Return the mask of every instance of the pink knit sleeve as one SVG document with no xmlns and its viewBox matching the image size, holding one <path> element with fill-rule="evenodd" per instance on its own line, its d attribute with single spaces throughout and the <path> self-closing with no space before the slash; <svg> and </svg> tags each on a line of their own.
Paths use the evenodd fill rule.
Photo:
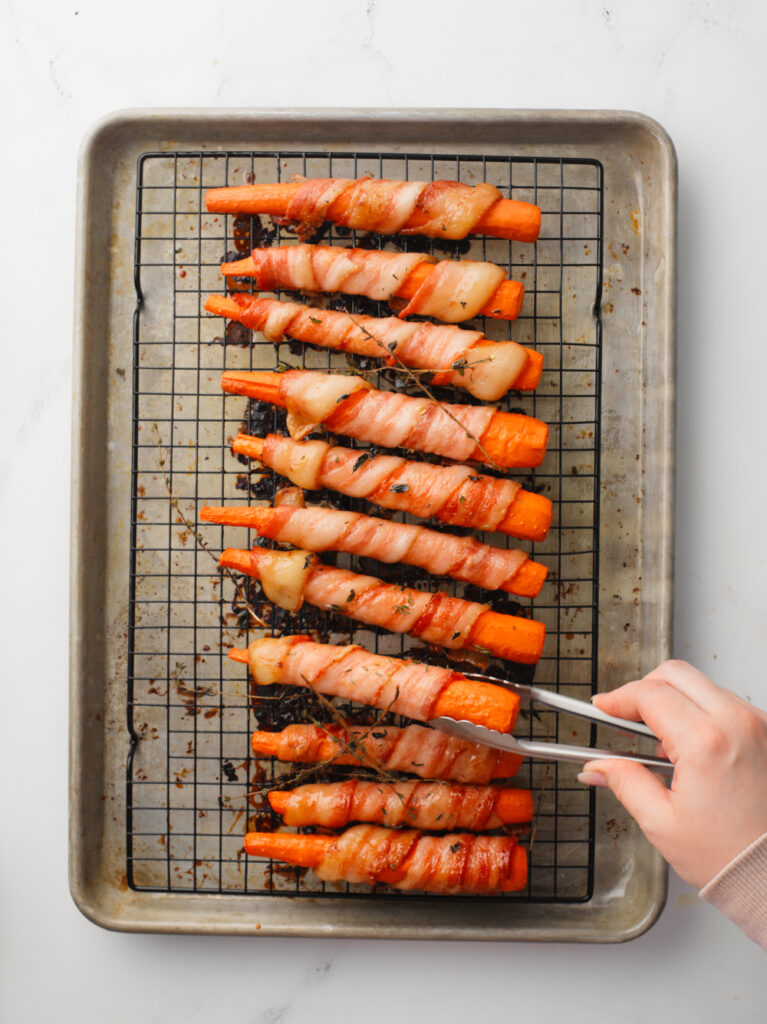
<svg viewBox="0 0 767 1024">
<path fill-rule="evenodd" d="M 713 905 L 732 921 L 750 938 L 767 950 L 767 832 L 739 854 L 700 891 L 700 897 Z"/>
</svg>

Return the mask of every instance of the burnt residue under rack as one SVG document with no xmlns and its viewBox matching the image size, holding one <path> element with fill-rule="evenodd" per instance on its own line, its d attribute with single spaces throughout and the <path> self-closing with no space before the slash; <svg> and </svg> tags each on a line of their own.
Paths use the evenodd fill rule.
<svg viewBox="0 0 767 1024">
<path fill-rule="evenodd" d="M 603 241 L 603 182 L 600 162 L 582 159 L 336 152 L 160 152 L 143 154 L 138 163 L 136 205 L 131 552 L 127 721 L 131 747 L 127 763 L 127 881 L 141 891 L 445 900 L 359 886 L 326 886 L 310 872 L 244 856 L 241 843 L 247 828 L 277 825 L 259 791 L 284 772 L 293 777 L 302 768 L 253 757 L 248 740 L 253 729 L 284 725 L 284 691 L 251 694 L 243 668 L 225 657 L 230 645 L 243 646 L 241 601 L 198 538 L 217 556 L 223 547 L 253 544 L 245 530 L 198 524 L 199 509 L 206 504 L 239 504 L 272 496 L 276 480 L 233 456 L 228 445 L 248 415 L 257 415 L 261 429 L 280 429 L 278 410 L 248 410 L 246 400 L 221 393 L 220 373 L 227 368 L 283 369 L 286 365 L 355 371 L 354 359 L 286 341 L 276 346 L 202 312 L 205 296 L 225 290 L 219 267 L 226 253 L 296 240 L 294 234 L 264 218 L 238 218 L 205 212 L 204 191 L 227 184 L 333 176 L 490 181 L 511 197 L 536 202 L 543 210 L 541 239 L 534 245 L 483 238 L 448 244 L 413 237 L 407 247 L 496 262 L 525 284 L 526 299 L 519 321 L 473 321 L 493 339 L 511 338 L 544 352 L 544 375 L 536 394 L 510 394 L 500 407 L 523 410 L 548 422 L 552 438 L 542 467 L 518 479 L 553 498 L 555 519 L 546 542 L 523 546 L 551 572 L 538 599 L 522 602 L 523 612 L 544 621 L 549 635 L 534 680 L 580 697 L 590 695 L 597 672 L 602 245 Z M 572 767 L 527 761 L 515 782 L 534 788 L 537 815 L 529 836 L 530 870 L 528 889 L 491 900 L 564 903 L 588 900 L 592 892 L 594 849 L 594 794 L 575 782 Z M 371 650 L 396 655 L 413 649 L 413 640 L 309 611 L 274 618 L 283 631 L 317 628 L 331 642 L 359 642 Z M 591 740 L 591 727 L 538 710 L 521 718 L 516 733 L 571 742 Z M 424 586 L 429 577 L 407 569 L 337 556 L 338 564 Z M 327 225 L 321 239 L 327 244 L 402 245 L 402 240 L 362 235 Z M 320 719 L 327 712 L 307 693 L 288 696 L 291 713 Z M 346 297 L 344 308 L 390 316 L 390 307 Z M 477 598 L 472 589 L 442 578 L 433 586 Z M 363 510 L 365 504 L 333 496 L 336 504 Z M 499 609 L 509 595 L 482 594 Z M 381 372 L 381 387 L 395 386 L 392 371 Z M 496 665 L 512 677 L 521 669 Z"/>
</svg>

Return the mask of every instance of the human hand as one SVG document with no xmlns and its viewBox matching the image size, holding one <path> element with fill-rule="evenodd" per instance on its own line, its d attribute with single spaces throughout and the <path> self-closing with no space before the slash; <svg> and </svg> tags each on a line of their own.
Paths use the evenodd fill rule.
<svg viewBox="0 0 767 1024">
<path fill-rule="evenodd" d="M 684 661 L 673 660 L 660 665 L 645 677 L 593 698 L 599 709 L 615 716 L 646 723 L 660 739 L 659 755 L 669 758 L 676 765 L 670 789 L 649 769 L 636 763 L 608 759 L 588 762 L 578 777 L 584 784 L 607 785 L 640 826 L 645 835 L 685 882 L 701 889 L 738 854 L 767 831 L 767 714 L 727 690 L 721 689 L 702 673 Z"/>
</svg>

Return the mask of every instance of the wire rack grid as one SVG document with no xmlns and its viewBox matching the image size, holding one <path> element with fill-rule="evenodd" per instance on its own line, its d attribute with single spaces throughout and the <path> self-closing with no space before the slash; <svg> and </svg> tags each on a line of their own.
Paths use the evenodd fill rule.
<svg viewBox="0 0 767 1024">
<path fill-rule="evenodd" d="M 252 756 L 249 740 L 253 728 L 278 728 L 297 715 L 305 720 L 325 715 L 307 695 L 250 692 L 243 667 L 231 663 L 225 652 L 250 640 L 243 592 L 217 570 L 215 558 L 224 547 L 247 547 L 255 541 L 243 529 L 198 524 L 201 506 L 269 500 L 281 481 L 231 454 L 230 441 L 245 423 L 254 432 L 284 429 L 280 413 L 220 392 L 223 369 L 302 367 L 354 371 L 360 362 L 289 341 L 276 345 L 202 312 L 206 295 L 224 291 L 219 266 L 226 253 L 246 254 L 255 244 L 285 244 L 296 236 L 268 221 L 206 213 L 205 189 L 228 184 L 333 176 L 490 181 L 511 197 L 536 202 L 543 210 L 542 236 L 534 246 L 486 238 L 441 245 L 415 238 L 407 244 L 438 254 L 492 260 L 526 285 L 523 313 L 513 324 L 480 318 L 476 325 L 493 339 L 512 338 L 544 352 L 544 375 L 536 393 L 511 393 L 500 407 L 528 412 L 550 424 L 550 444 L 544 465 L 521 479 L 525 487 L 545 492 L 554 502 L 554 522 L 546 541 L 528 547 L 532 556 L 549 567 L 549 579 L 535 601 L 513 602 L 398 567 L 373 570 L 378 575 L 493 602 L 495 608 L 536 617 L 547 625 L 547 644 L 534 680 L 580 697 L 590 696 L 597 673 L 597 597 L 598 593 L 602 212 L 602 169 L 597 160 L 346 152 L 166 152 L 143 154 L 137 172 L 133 394 L 133 447 L 127 725 L 131 743 L 127 767 L 127 876 L 130 887 L 142 891 L 404 898 L 391 890 L 321 883 L 311 872 L 243 856 L 243 835 L 250 828 L 276 827 L 263 792 L 298 769 Z M 534 789 L 537 814 L 528 838 L 530 869 L 527 890 L 495 899 L 566 903 L 590 899 L 594 853 L 594 801 L 567 766 L 527 762 L 515 782 Z M 272 611 L 260 603 L 272 627 L 289 633 L 314 629 L 331 642 L 357 642 L 377 652 L 396 655 L 413 650 L 414 641 L 306 608 L 294 616 Z M 537 710 L 520 719 L 517 734 L 576 742 L 592 741 L 592 727 Z M 330 244 L 394 245 L 393 240 L 367 237 L 329 226 L 321 239 Z M 351 298 L 344 308 L 390 316 L 390 308 Z M 325 494 L 340 506 L 381 514 L 370 505 Z M 527 681 L 531 673 L 498 662 L 490 668 Z M 372 565 L 338 555 L 337 564 L 370 573 Z M 385 388 L 402 384 L 391 370 L 372 380 Z M 472 401 L 467 395 L 442 392 L 450 401 Z M 257 588 L 250 586 L 246 596 L 259 603 Z M 485 538 L 504 547 L 508 537 Z"/>
</svg>

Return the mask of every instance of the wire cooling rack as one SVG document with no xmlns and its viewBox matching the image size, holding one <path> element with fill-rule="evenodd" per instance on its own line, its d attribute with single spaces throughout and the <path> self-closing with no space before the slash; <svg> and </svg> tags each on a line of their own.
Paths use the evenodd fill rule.
<svg viewBox="0 0 767 1024">
<path fill-rule="evenodd" d="M 590 696 L 597 673 L 597 595 L 598 591 L 602 214 L 602 166 L 594 160 L 347 152 L 160 152 L 143 154 L 138 163 L 136 208 L 131 557 L 127 725 L 131 739 L 127 770 L 127 877 L 130 887 L 144 891 L 347 897 L 374 899 L 404 898 L 383 887 L 325 885 L 303 869 L 247 858 L 242 849 L 246 830 L 276 827 L 264 791 L 303 770 L 252 756 L 248 737 L 254 728 L 280 728 L 290 720 L 326 720 L 328 710 L 306 695 L 277 688 L 251 693 L 243 666 L 231 663 L 225 652 L 250 640 L 244 597 L 259 605 L 272 628 L 291 633 L 313 629 L 330 642 L 357 642 L 374 651 L 397 655 L 418 646 L 412 641 L 306 608 L 293 617 L 264 605 L 255 584 L 240 592 L 217 569 L 215 557 L 225 546 L 246 547 L 255 541 L 244 529 L 198 524 L 199 509 L 206 504 L 238 504 L 270 498 L 280 481 L 231 454 L 229 444 L 244 422 L 257 432 L 282 429 L 281 413 L 220 392 L 220 373 L 226 369 L 305 367 L 354 371 L 359 365 L 341 355 L 286 341 L 278 346 L 202 312 L 206 295 L 225 290 L 219 267 L 226 253 L 296 240 L 294 235 L 264 219 L 207 214 L 203 194 L 210 187 L 305 177 L 374 177 L 490 181 L 509 197 L 535 202 L 543 209 L 541 238 L 533 245 L 482 238 L 452 244 L 412 238 L 407 247 L 498 263 L 526 286 L 523 314 L 515 323 L 478 319 L 477 326 L 493 339 L 510 338 L 544 352 L 544 374 L 536 394 L 511 393 L 500 407 L 523 410 L 548 422 L 552 434 L 544 465 L 521 479 L 525 487 L 542 491 L 554 500 L 554 522 L 546 541 L 528 547 L 534 558 L 549 567 L 549 578 L 537 600 L 516 602 L 418 572 L 338 556 L 337 564 L 493 602 L 493 607 L 536 617 L 547 625 L 547 642 L 534 680 L 582 698 Z M 537 815 L 528 836 L 530 870 L 527 890 L 495 899 L 566 903 L 590 898 L 594 851 L 594 795 L 576 783 L 570 766 L 534 762 L 525 764 L 515 783 L 533 787 Z M 521 717 L 517 734 L 581 743 L 592 740 L 590 726 L 538 710 Z M 324 243 L 396 246 L 399 242 L 329 227 L 321 236 Z M 389 307 L 351 298 L 345 308 L 390 316 Z M 531 678 L 518 667 L 496 663 L 490 669 L 513 678 Z M 374 508 L 326 494 L 337 505 L 382 514 Z M 401 386 L 395 372 L 381 372 L 380 387 Z M 466 402 L 468 395 L 443 392 L 446 398 Z M 505 546 L 509 539 L 495 534 L 490 541 Z"/>
</svg>

